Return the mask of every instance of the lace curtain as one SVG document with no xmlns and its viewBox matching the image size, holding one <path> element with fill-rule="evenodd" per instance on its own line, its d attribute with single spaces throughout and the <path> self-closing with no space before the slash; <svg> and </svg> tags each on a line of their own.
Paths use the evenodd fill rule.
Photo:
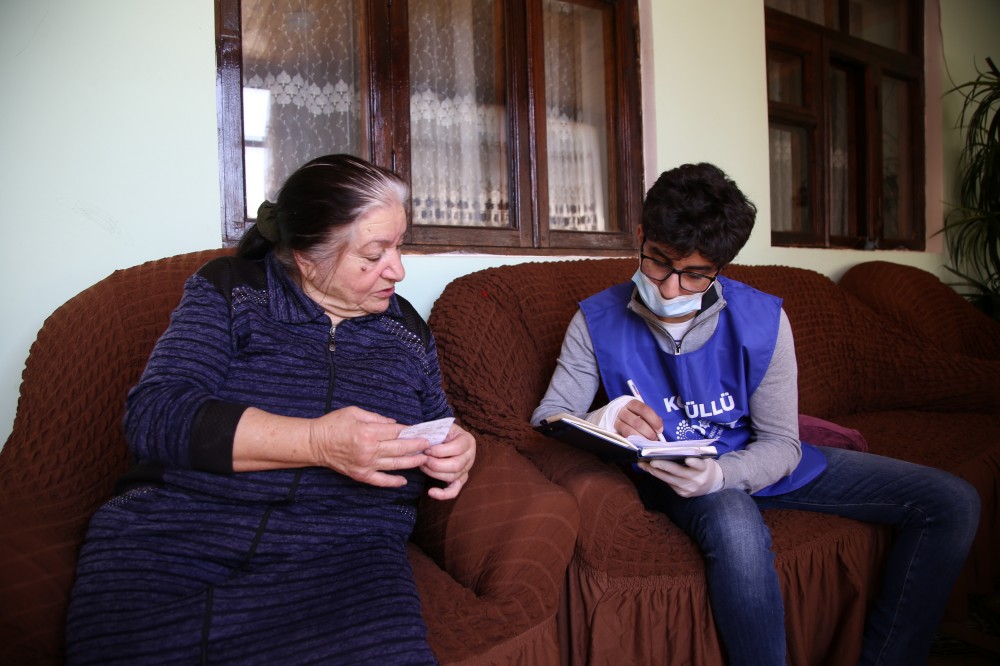
<svg viewBox="0 0 1000 666">
<path fill-rule="evenodd" d="M 848 177 L 849 157 L 849 146 L 847 76 L 844 71 L 834 70 L 831 77 L 830 94 L 830 150 L 829 195 L 830 234 L 837 236 L 843 236 L 849 233 L 850 182 Z"/>
<path fill-rule="evenodd" d="M 495 2 L 480 0 L 408 0 L 410 54 L 412 219 L 414 224 L 509 227 L 508 141 L 505 87 L 504 27 Z M 329 152 L 362 153 L 358 21 L 353 1 L 317 2 L 286 0 L 281 10 L 270 9 L 266 20 L 244 27 L 244 87 L 267 91 L 268 119 L 266 131 L 258 138 L 246 136 L 248 212 L 253 215 L 259 202 L 249 201 L 252 177 L 262 180 L 263 195 L 272 200 L 286 176 L 308 159 Z M 549 202 L 550 229 L 605 230 L 606 148 L 603 81 L 603 41 L 600 13 L 595 21 L 585 8 L 555 0 L 544 2 Z M 255 177 L 250 153 L 257 148 L 265 157 Z"/>
<path fill-rule="evenodd" d="M 770 153 L 770 192 L 772 231 L 794 231 L 794 214 L 791 204 L 794 187 L 793 177 L 794 167 L 793 158 L 792 137 L 791 133 L 785 130 L 771 127 L 769 131 Z"/>
<path fill-rule="evenodd" d="M 809 200 L 809 176 L 812 158 L 808 131 L 802 128 L 772 124 L 769 129 L 770 189 L 772 230 L 786 232 L 802 232 L 810 226 L 811 207 L 817 203 Z M 850 197 L 849 161 L 850 139 L 847 120 L 847 78 L 842 70 L 833 70 L 829 86 L 830 116 L 828 190 L 827 200 L 830 232 L 834 235 L 848 234 Z M 773 99 L 788 99 L 781 88 L 787 81 L 781 76 L 769 76 L 769 96 Z"/>
<path fill-rule="evenodd" d="M 606 154 L 604 95 L 602 17 L 597 10 L 556 0 L 546 0 L 543 4 L 544 49 L 549 203 L 549 225 L 551 229 L 594 231 L 606 230 L 605 212 Z"/>
<path fill-rule="evenodd" d="M 247 137 L 247 147 L 262 146 L 266 157 L 262 166 L 263 189 L 266 197 L 273 200 L 279 187 L 292 172 L 306 161 L 320 155 L 340 152 L 357 154 L 361 152 L 360 130 L 361 126 L 357 55 L 360 51 L 354 2 L 350 0 L 308 3 L 289 0 L 281 10 L 271 13 L 259 29 L 244 25 L 244 87 L 269 91 L 269 105 L 266 132 L 260 142 Z M 248 200 L 248 211 L 253 217 L 257 205 Z M 248 180 L 252 177 L 248 167 Z"/>
<path fill-rule="evenodd" d="M 502 25 L 496 25 L 492 2 L 478 2 L 474 0 L 410 0 L 408 4 L 410 49 L 412 219 L 414 224 L 505 226 L 509 225 L 509 200 L 507 176 L 507 120 L 501 88 L 504 84 L 503 61 L 494 57 L 498 40 L 502 40 Z"/>
<path fill-rule="evenodd" d="M 496 59 L 498 41 L 503 39 L 502 26 L 495 22 L 493 3 L 473 0 L 409 0 L 410 27 L 411 147 L 413 191 L 413 220 L 415 224 L 508 226 L 508 206 L 506 110 L 502 93 L 503 62 Z M 547 109 L 546 137 L 548 149 L 549 223 L 551 229 L 605 230 L 606 141 L 604 135 L 601 15 L 595 23 L 582 7 L 555 0 L 543 2 L 545 45 L 544 53 Z"/>
</svg>

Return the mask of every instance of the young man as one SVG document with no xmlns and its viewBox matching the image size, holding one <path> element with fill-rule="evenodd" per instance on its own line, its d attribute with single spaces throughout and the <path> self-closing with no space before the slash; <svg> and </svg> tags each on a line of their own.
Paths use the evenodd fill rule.
<svg viewBox="0 0 1000 666">
<path fill-rule="evenodd" d="M 940 470 L 869 454 L 808 445 L 798 440 L 797 371 L 792 330 L 778 298 L 718 275 L 736 256 L 752 232 L 757 209 L 725 174 L 712 164 L 685 165 L 663 173 L 646 195 L 639 235 L 640 263 L 631 282 L 615 286 L 584 300 L 569 326 L 550 387 L 531 419 L 534 424 L 561 411 L 573 413 L 621 434 L 675 440 L 717 438 L 718 458 L 641 463 L 636 487 L 647 507 L 663 511 L 692 537 L 704 554 L 710 601 L 722 643 L 731 664 L 785 664 L 783 604 L 768 531 L 759 511 L 764 508 L 790 508 L 837 514 L 864 521 L 892 525 L 896 530 L 879 595 L 867 618 L 861 663 L 907 664 L 924 662 L 946 601 L 977 529 L 979 497 L 967 482 Z M 599 410 L 588 411 L 601 385 L 613 400 Z M 634 398 L 627 381 L 633 381 L 647 402 Z"/>
</svg>

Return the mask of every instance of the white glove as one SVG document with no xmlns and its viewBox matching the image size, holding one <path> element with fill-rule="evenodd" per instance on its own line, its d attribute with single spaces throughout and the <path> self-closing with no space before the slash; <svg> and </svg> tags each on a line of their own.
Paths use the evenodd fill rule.
<svg viewBox="0 0 1000 666">
<path fill-rule="evenodd" d="M 684 464 L 665 460 L 657 460 L 640 463 L 640 467 L 669 485 L 681 497 L 689 498 L 709 494 L 722 489 L 724 484 L 724 475 L 721 467 L 717 461 L 711 458 L 692 458 L 685 458 Z"/>
<path fill-rule="evenodd" d="M 587 420 L 593 423 L 599 427 L 612 432 L 618 432 L 615 425 L 619 412 L 623 409 L 625 405 L 634 400 L 634 396 L 624 395 L 613 400 L 606 405 L 588 415 Z"/>
</svg>

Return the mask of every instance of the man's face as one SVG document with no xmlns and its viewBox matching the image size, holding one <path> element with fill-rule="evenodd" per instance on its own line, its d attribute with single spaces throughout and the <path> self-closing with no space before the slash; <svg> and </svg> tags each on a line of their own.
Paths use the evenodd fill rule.
<svg viewBox="0 0 1000 666">
<path fill-rule="evenodd" d="M 640 270 L 657 286 L 662 297 L 667 300 L 681 296 L 704 292 L 711 286 L 720 268 L 697 252 L 682 256 L 665 243 L 645 240 L 640 226 L 638 235 L 640 246 Z"/>
</svg>

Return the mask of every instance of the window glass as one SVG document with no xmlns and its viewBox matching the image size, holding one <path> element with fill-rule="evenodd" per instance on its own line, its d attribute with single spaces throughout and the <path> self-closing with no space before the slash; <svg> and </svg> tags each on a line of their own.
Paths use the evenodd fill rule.
<svg viewBox="0 0 1000 666">
<path fill-rule="evenodd" d="M 271 104 L 270 91 L 262 88 L 244 88 L 243 95 L 244 161 L 247 209 L 255 212 L 261 203 L 267 198 L 266 191 L 267 174 L 269 165 L 268 152 L 265 144 L 269 122 L 269 113 Z"/>
<path fill-rule="evenodd" d="M 862 0 L 848 3 L 850 14 L 850 35 L 901 52 L 909 52 L 907 36 L 909 32 L 909 11 L 908 0 Z"/>
<path fill-rule="evenodd" d="M 818 24 L 833 28 L 838 28 L 840 24 L 837 8 L 837 0 L 765 0 L 765 6 L 781 11 Z"/>
<path fill-rule="evenodd" d="M 253 218 L 262 198 L 274 199 L 281 184 L 297 168 L 313 157 L 340 152 L 361 154 L 358 42 L 356 4 L 353 0 L 275 0 L 271 2 L 243 2 L 242 31 L 245 184 L 248 216 Z"/>
<path fill-rule="evenodd" d="M 579 4 L 557 0 L 546 0 L 543 4 L 547 160 L 549 228 L 554 230 L 607 231 L 609 217 L 607 205 L 608 161 L 605 71 L 605 36 L 610 30 L 610 17 L 598 9 Z"/>
<path fill-rule="evenodd" d="M 917 234 L 913 224 L 914 214 L 914 179 L 913 166 L 914 160 L 910 108 L 911 90 L 908 82 L 884 75 L 881 88 L 883 169 L 882 200 L 883 237 L 888 241 L 897 240 L 913 240 Z"/>
<path fill-rule="evenodd" d="M 637 0 L 216 0 L 220 175 L 224 243 L 236 244 L 264 198 L 272 198 L 290 173 L 306 161 L 326 153 L 346 152 L 397 172 L 410 186 L 412 201 L 405 244 L 424 251 L 534 252 L 582 250 L 599 255 L 618 255 L 632 250 L 644 192 Z"/>
<path fill-rule="evenodd" d="M 803 76 L 804 68 L 802 56 L 798 54 L 790 53 L 774 49 L 768 52 L 767 59 L 767 77 L 768 97 L 769 101 L 777 102 L 801 107 L 804 103 L 804 93 Z"/>
<path fill-rule="evenodd" d="M 829 214 L 830 234 L 834 236 L 849 236 L 852 232 L 850 213 L 852 208 L 851 203 L 856 197 L 857 193 L 853 191 L 851 179 L 852 137 L 853 128 L 850 123 L 849 74 L 844 68 L 834 67 L 831 71 L 830 102 L 830 115 L 831 129 L 830 133 Z"/>
<path fill-rule="evenodd" d="M 502 227 L 510 224 L 507 173 L 507 122 L 504 92 L 504 28 L 499 3 L 489 0 L 409 0 L 408 11 L 410 46 L 410 134 L 413 224 Z"/>
<path fill-rule="evenodd" d="M 809 175 L 809 162 L 808 131 L 802 128 L 772 123 L 769 130 L 770 144 L 770 175 L 772 230 L 780 232 L 802 232 L 810 229 Z"/>
</svg>

